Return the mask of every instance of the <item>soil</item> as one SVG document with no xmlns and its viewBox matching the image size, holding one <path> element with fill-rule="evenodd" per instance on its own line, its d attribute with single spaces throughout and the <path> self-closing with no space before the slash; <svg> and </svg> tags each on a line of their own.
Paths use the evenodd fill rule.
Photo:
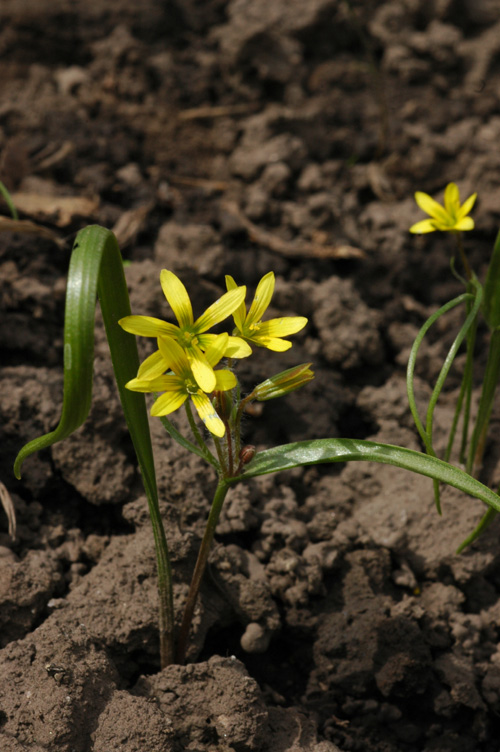
<svg viewBox="0 0 500 752">
<path fill-rule="evenodd" d="M 500 748 L 500 556 L 497 524 L 460 557 L 454 552 L 484 512 L 480 503 L 448 488 L 443 491 L 443 516 L 436 515 L 431 481 L 395 468 L 363 463 L 302 469 L 252 481 L 229 492 L 195 617 L 187 665 L 159 670 L 155 560 L 146 503 L 118 400 L 103 328 L 97 325 L 94 394 L 90 418 L 72 437 L 26 461 L 21 483 L 13 478 L 12 463 L 23 443 L 55 427 L 60 414 L 65 280 L 74 235 L 89 222 L 114 228 L 123 252 L 134 313 L 170 317 L 159 283 L 162 267 L 181 276 L 199 313 L 223 291 L 225 272 L 253 290 L 264 273 L 274 269 L 278 281 L 270 315 L 305 315 L 310 323 L 284 355 L 259 351 L 240 371 L 246 387 L 294 364 L 313 361 L 316 378 L 308 387 L 245 418 L 245 440 L 260 449 L 289 441 L 330 436 L 368 438 L 420 449 L 405 395 L 405 365 L 413 338 L 428 315 L 462 289 L 450 273 L 451 239 L 442 235 L 411 236 L 407 228 L 422 217 L 413 200 L 415 189 L 440 197 L 448 181 L 458 182 L 463 198 L 477 190 L 476 229 L 465 238 L 471 264 L 483 279 L 500 218 L 500 33 L 498 0 L 391 0 L 366 3 L 335 0 L 141 0 L 3 0 L 0 6 L 0 177 L 35 234 L 6 231 L 0 234 L 1 343 L 0 477 L 12 496 L 19 524 L 13 541 L 0 509 L 0 749 L 4 752 L 348 752 L 497 752 Z M 158 421 L 152 420 L 159 486 L 176 579 L 175 598 L 179 616 L 214 488 L 214 472 L 169 440 Z M 463 313 L 457 309 L 435 326 L 421 352 L 417 370 L 417 393 L 423 409 Z M 443 443 L 460 377 L 463 356 L 447 382 L 437 415 L 437 442 Z M 481 478 L 493 487 L 500 482 L 500 448 L 490 441 Z M 487 334 L 479 331 L 478 384 Z M 492 437 L 500 421 L 500 407 L 494 408 Z"/>
</svg>

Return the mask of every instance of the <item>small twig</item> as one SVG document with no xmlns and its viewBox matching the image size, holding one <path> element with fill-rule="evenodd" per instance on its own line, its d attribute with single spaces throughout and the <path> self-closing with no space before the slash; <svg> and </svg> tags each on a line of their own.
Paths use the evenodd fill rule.
<svg viewBox="0 0 500 752">
<path fill-rule="evenodd" d="M 241 114 L 246 114 L 255 111 L 260 104 L 256 102 L 245 103 L 230 105 L 213 106 L 207 105 L 194 108 L 190 108 L 182 111 L 178 114 L 178 119 L 183 121 L 199 119 L 205 119 L 222 117 Z"/>
<path fill-rule="evenodd" d="M 303 240 L 287 241 L 274 234 L 260 228 L 247 218 L 235 202 L 224 202 L 223 208 L 237 217 L 248 233 L 250 240 L 286 257 L 311 257 L 323 259 L 344 258 L 364 258 L 365 254 L 361 249 L 347 245 L 330 246 L 307 242 Z"/>
<path fill-rule="evenodd" d="M 5 485 L 0 480 L 0 502 L 4 509 L 8 520 L 8 532 L 13 541 L 16 535 L 16 517 L 14 505 L 11 497 Z"/>
</svg>

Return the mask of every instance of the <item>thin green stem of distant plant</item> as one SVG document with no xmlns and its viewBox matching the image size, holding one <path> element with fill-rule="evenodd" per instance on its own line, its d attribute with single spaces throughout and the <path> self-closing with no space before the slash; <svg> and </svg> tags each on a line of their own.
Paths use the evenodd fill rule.
<svg viewBox="0 0 500 752">
<path fill-rule="evenodd" d="M 466 467 L 467 471 L 472 473 L 475 466 L 479 466 L 481 464 L 484 452 L 487 433 L 489 425 L 493 404 L 495 394 L 500 377 L 500 330 L 494 330 L 491 335 L 487 362 L 484 376 L 482 389 L 476 421 L 469 449 Z"/>
<path fill-rule="evenodd" d="M 0 193 L 3 197 L 11 213 L 12 217 L 15 221 L 19 221 L 19 216 L 17 210 L 13 201 L 10 193 L 4 184 L 0 180 Z"/>
<path fill-rule="evenodd" d="M 445 381 L 460 346 L 477 316 L 482 300 L 482 292 L 481 288 L 477 283 L 474 297 L 469 293 L 464 293 L 446 304 L 433 314 L 429 318 L 421 328 L 415 340 L 410 353 L 407 369 L 407 391 L 410 408 L 418 431 L 429 455 L 436 456 L 433 444 L 433 428 L 434 412 Z M 414 391 L 414 372 L 419 348 L 426 334 L 432 325 L 442 316 L 461 303 L 473 300 L 473 305 L 466 319 L 448 352 L 431 395 L 426 415 L 426 423 L 425 428 L 419 416 Z M 441 515 L 441 507 L 438 481 L 434 480 L 434 494 L 437 511 Z"/>
<path fill-rule="evenodd" d="M 459 252 L 460 257 L 465 273 L 466 277 L 468 281 L 472 280 L 473 276 L 465 251 L 461 232 L 453 232 L 455 237 Z"/>
</svg>

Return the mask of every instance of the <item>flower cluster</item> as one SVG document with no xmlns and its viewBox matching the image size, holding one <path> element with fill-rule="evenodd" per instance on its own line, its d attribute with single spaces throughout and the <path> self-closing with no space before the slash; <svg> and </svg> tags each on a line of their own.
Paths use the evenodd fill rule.
<svg viewBox="0 0 500 752">
<path fill-rule="evenodd" d="M 231 391 L 237 384 L 236 375 L 227 368 L 216 368 L 223 358 L 234 359 L 245 358 L 252 353 L 251 344 L 280 352 L 288 350 L 293 344 L 284 338 L 301 330 L 307 323 L 306 317 L 286 317 L 261 321 L 274 293 L 275 280 L 273 272 L 269 272 L 260 281 L 248 313 L 245 305 L 246 287 L 237 285 L 232 277 L 226 276 L 227 291 L 195 321 L 190 298 L 181 280 L 172 271 L 162 270 L 160 280 L 163 292 L 177 320 L 177 325 L 152 317 L 133 315 L 122 318 L 119 323 L 124 330 L 133 334 L 157 339 L 158 349 L 142 363 L 136 377 L 126 384 L 128 389 L 141 392 L 162 393 L 152 407 L 151 414 L 155 416 L 165 416 L 175 411 L 190 399 L 208 430 L 217 437 L 224 437 L 226 426 L 214 407 L 213 393 Z M 299 379 L 294 371 L 287 390 L 287 378 L 280 380 L 279 394 L 291 391 L 311 379 L 313 375 L 307 364 L 305 377 L 302 371 Z M 209 333 L 210 329 L 231 315 L 233 316 L 235 327 L 232 335 Z"/>
</svg>

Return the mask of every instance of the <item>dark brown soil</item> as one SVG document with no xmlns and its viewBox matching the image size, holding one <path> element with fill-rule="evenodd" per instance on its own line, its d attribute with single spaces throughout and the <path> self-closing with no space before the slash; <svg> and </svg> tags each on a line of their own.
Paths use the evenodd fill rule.
<svg viewBox="0 0 500 752">
<path fill-rule="evenodd" d="M 168 316 L 158 277 L 162 267 L 181 275 L 199 312 L 221 292 L 227 272 L 253 289 L 262 275 L 273 268 L 277 277 L 273 313 L 306 315 L 310 324 L 284 356 L 259 353 L 241 377 L 248 387 L 278 370 L 311 360 L 317 377 L 307 388 L 247 419 L 244 438 L 260 448 L 301 439 L 334 436 L 370 438 L 419 449 L 406 399 L 404 370 L 411 342 L 426 316 L 461 289 L 448 270 L 452 246 L 444 236 L 410 236 L 408 226 L 422 217 L 412 200 L 415 189 L 438 195 L 450 180 L 458 183 L 464 197 L 477 190 L 476 230 L 465 238 L 474 269 L 483 276 L 500 219 L 499 0 L 393 0 L 365 3 L 334 0 L 142 0 L 4 0 L 0 5 L 0 178 L 13 193 L 21 216 L 47 228 L 47 237 L 0 233 L 1 353 L 0 478 L 11 493 L 18 517 L 18 535 L 13 542 L 0 515 L 0 749 L 4 752 L 420 752 L 497 752 L 500 748 L 500 555 L 497 523 L 462 557 L 453 552 L 483 514 L 479 502 L 445 489 L 442 518 L 434 511 L 431 481 L 389 467 L 362 463 L 296 470 L 234 488 L 226 502 L 197 610 L 188 665 L 159 671 L 155 561 L 147 507 L 120 409 L 103 329 L 97 330 L 94 401 L 89 420 L 73 437 L 26 461 L 22 482 L 14 480 L 12 462 L 22 444 L 54 427 L 60 415 L 65 278 L 74 233 L 90 222 L 115 228 L 123 250 L 134 313 Z M 214 473 L 169 440 L 158 421 L 152 421 L 159 484 L 176 577 L 175 600 L 180 613 L 213 491 Z M 434 330 L 418 364 L 418 392 L 424 405 L 462 313 L 455 311 Z M 450 377 L 437 416 L 437 435 L 444 438 L 458 384 L 458 368 Z M 492 488 L 500 482 L 500 448 L 491 442 L 482 477 Z M 493 437 L 500 422 L 498 407 L 493 417 Z"/>
</svg>

